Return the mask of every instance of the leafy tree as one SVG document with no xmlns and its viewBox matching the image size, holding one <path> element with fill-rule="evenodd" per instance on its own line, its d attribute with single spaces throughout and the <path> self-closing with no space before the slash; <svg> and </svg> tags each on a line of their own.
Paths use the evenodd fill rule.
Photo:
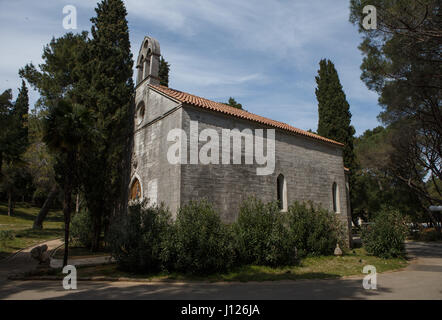
<svg viewBox="0 0 442 320">
<path fill-rule="evenodd" d="M 28 171 L 30 172 L 35 190 L 32 198 L 34 203 L 41 207 L 39 212 L 36 217 L 33 224 L 33 229 L 43 229 L 43 223 L 51 208 L 60 194 L 59 187 L 55 179 L 55 173 L 54 168 L 55 162 L 55 158 L 43 141 L 43 137 L 44 133 L 43 129 L 44 121 L 44 117 L 47 113 L 47 111 L 39 111 L 35 110 L 29 117 L 29 135 L 31 144 L 30 145 L 24 156 L 27 162 Z"/>
<path fill-rule="evenodd" d="M 59 187 L 56 182 L 54 169 L 55 159 L 54 155 L 50 152 L 47 146 L 43 141 L 43 133 L 44 118 L 47 114 L 47 110 L 34 110 L 29 116 L 29 140 L 30 144 L 23 157 L 27 164 L 27 170 L 32 178 L 32 183 L 35 188 L 32 197 L 32 202 L 41 208 L 34 221 L 33 229 L 42 229 L 44 221 L 51 207 L 59 195 Z"/>
<path fill-rule="evenodd" d="M 132 72 L 133 61 L 130 49 L 128 26 L 126 18 L 127 13 L 124 4 L 121 0 L 104 0 L 97 4 L 96 17 L 91 18 L 92 26 L 91 33 L 92 37 L 88 44 L 84 64 L 79 75 L 80 83 L 77 90 L 81 103 L 89 108 L 94 120 L 94 126 L 98 133 L 94 138 L 89 141 L 88 152 L 82 153 L 82 184 L 87 205 L 92 217 L 94 228 L 94 237 L 92 243 L 92 250 L 97 251 L 100 245 L 100 237 L 104 223 L 106 226 L 112 214 L 125 210 L 127 199 L 128 174 L 130 167 L 130 159 L 126 156 L 130 154 L 131 140 L 133 107 L 132 103 L 134 88 L 132 77 Z"/>
<path fill-rule="evenodd" d="M 26 155 L 29 164 L 29 168 L 38 192 L 49 193 L 34 223 L 35 228 L 42 228 L 42 223 L 48 212 L 51 203 L 58 194 L 57 178 L 54 171 L 54 166 L 58 167 L 58 176 L 63 176 L 60 163 L 61 159 L 57 149 L 48 150 L 44 140 L 45 130 L 45 120 L 49 115 L 49 111 L 58 108 L 60 101 L 65 100 L 72 104 L 78 101 L 78 91 L 76 91 L 79 81 L 79 66 L 83 65 L 87 41 L 87 31 L 79 34 L 68 33 L 58 39 L 54 38 L 44 47 L 42 57 L 44 62 L 37 67 L 31 63 L 20 69 L 19 74 L 29 82 L 40 93 L 40 97 L 36 104 L 37 108 L 35 114 L 30 116 L 30 129 L 32 143 Z"/>
<path fill-rule="evenodd" d="M 242 104 L 238 103 L 237 102 L 233 97 L 230 97 L 227 103 L 226 104 L 232 107 L 239 109 L 243 109 Z"/>
<path fill-rule="evenodd" d="M 168 87 L 169 85 L 169 77 L 170 65 L 161 55 L 160 59 L 159 72 L 160 85 L 162 85 Z"/>
<path fill-rule="evenodd" d="M 398 1 L 378 0 L 373 1 L 361 0 L 350 0 L 351 7 L 350 21 L 359 27 L 359 31 L 363 36 L 363 40 L 359 48 L 364 56 L 361 67 L 362 73 L 361 78 L 368 88 L 379 93 L 379 102 L 383 109 L 379 117 L 385 124 L 394 129 L 392 160 L 389 167 L 393 174 L 417 195 L 426 208 L 432 204 L 442 204 L 442 194 L 436 183 L 442 178 L 442 137 L 442 119 L 441 106 L 442 70 L 440 40 L 442 33 L 442 25 L 440 21 L 440 1 L 436 0 L 413 1 L 409 0 Z M 369 4 L 377 7 L 377 30 L 366 30 L 362 27 L 363 15 L 362 7 Z M 432 183 L 435 192 L 431 192 L 429 188 Z M 429 216 L 433 219 L 433 214 L 428 212 Z"/>
<path fill-rule="evenodd" d="M 46 112 L 34 110 L 33 112 L 29 114 L 28 122 L 29 136 L 29 146 L 23 156 L 27 164 L 27 169 L 32 176 L 33 184 L 35 187 L 35 191 L 32 197 L 33 202 L 41 206 L 42 203 L 46 198 L 55 183 L 54 172 L 53 168 L 54 164 L 54 157 L 50 153 L 46 145 L 43 141 L 43 119 Z"/>
<path fill-rule="evenodd" d="M 78 97 L 73 95 L 78 93 L 77 89 L 79 80 L 79 66 L 84 64 L 86 45 L 87 47 L 87 32 L 84 31 L 79 34 L 68 33 L 59 38 L 52 38 L 49 44 L 44 47 L 42 57 L 44 63 L 39 65 L 38 68 L 31 63 L 27 65 L 19 71 L 20 76 L 24 78 L 40 93 L 40 97 L 35 106 L 44 110 L 57 103 L 59 99 L 68 98 L 78 102 Z"/>
<path fill-rule="evenodd" d="M 79 68 L 84 62 L 83 57 L 87 42 L 87 33 L 75 34 L 69 33 L 58 39 L 53 38 L 49 45 L 45 46 L 42 57 L 45 63 L 40 64 L 38 69 L 32 64 L 26 65 L 19 73 L 41 93 L 38 105 L 42 108 L 43 118 L 42 140 L 52 153 L 55 160 L 54 166 L 55 180 L 63 191 L 63 208 L 65 227 L 65 240 L 64 265 L 67 264 L 69 241 L 69 227 L 72 208 L 72 191 L 78 188 L 79 155 L 88 152 L 86 145 L 87 139 L 93 139 L 94 130 L 88 130 L 92 127 L 91 118 L 86 108 L 78 104 L 78 98 Z"/>
<path fill-rule="evenodd" d="M 383 206 L 388 206 L 398 210 L 403 214 L 411 217 L 415 220 L 419 220 L 424 209 L 422 203 L 417 195 L 399 180 L 398 180 L 390 169 L 393 151 L 392 139 L 393 131 L 391 128 L 385 128 L 380 126 L 372 130 L 368 130 L 362 135 L 355 140 L 355 153 L 361 168 L 355 173 L 355 181 L 353 188 L 355 203 L 353 210 L 353 218 L 360 217 L 366 220 L 373 220 L 377 212 L 380 212 Z"/>
<path fill-rule="evenodd" d="M 63 203 L 63 208 L 65 235 L 65 246 L 63 262 L 63 266 L 67 265 L 69 242 L 69 231 L 72 208 L 72 193 L 78 186 L 79 155 L 87 151 L 87 145 L 83 142 L 90 138 L 92 125 L 91 119 L 87 109 L 80 105 L 74 104 L 70 101 L 65 99 L 50 107 L 47 117 L 44 120 L 44 135 L 43 139 L 48 146 L 56 155 L 56 166 L 55 164 L 56 179 L 63 191 L 64 198 Z"/>
</svg>

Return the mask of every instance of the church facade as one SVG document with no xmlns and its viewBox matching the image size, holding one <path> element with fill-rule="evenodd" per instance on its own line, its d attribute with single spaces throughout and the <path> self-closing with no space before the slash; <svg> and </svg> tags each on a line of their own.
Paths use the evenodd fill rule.
<svg viewBox="0 0 442 320">
<path fill-rule="evenodd" d="M 296 201 L 310 201 L 336 213 L 346 226 L 350 227 L 349 187 L 343 161 L 343 145 L 337 142 L 252 113 L 159 85 L 158 72 L 159 68 L 160 48 L 158 41 L 150 37 L 144 37 L 137 61 L 137 79 L 135 103 L 135 122 L 130 189 L 130 199 L 144 198 L 153 203 L 165 203 L 174 215 L 179 207 L 190 201 L 205 198 L 212 203 L 224 222 L 231 222 L 236 219 L 242 202 L 253 195 L 265 202 L 279 200 L 281 210 L 285 211 L 290 204 Z M 231 146 L 229 153 L 222 147 Z"/>
</svg>

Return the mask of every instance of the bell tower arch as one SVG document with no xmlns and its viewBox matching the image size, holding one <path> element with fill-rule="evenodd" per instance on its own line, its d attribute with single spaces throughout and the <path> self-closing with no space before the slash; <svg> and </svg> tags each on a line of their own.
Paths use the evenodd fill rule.
<svg viewBox="0 0 442 320">
<path fill-rule="evenodd" d="M 160 46 L 158 40 L 148 36 L 145 36 L 140 48 L 139 52 L 136 66 L 137 70 L 137 86 L 141 83 L 149 84 L 158 85 L 160 84 L 159 77 L 159 68 L 161 52 L 160 51 Z"/>
</svg>

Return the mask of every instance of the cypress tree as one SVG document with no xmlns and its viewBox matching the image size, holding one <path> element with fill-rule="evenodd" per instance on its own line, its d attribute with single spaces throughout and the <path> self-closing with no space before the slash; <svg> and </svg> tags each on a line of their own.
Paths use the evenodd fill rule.
<svg viewBox="0 0 442 320">
<path fill-rule="evenodd" d="M 170 65 L 161 55 L 160 59 L 159 72 L 160 85 L 162 85 L 168 87 L 169 85 L 169 77 Z"/>
<path fill-rule="evenodd" d="M 1 131 L 0 140 L 2 146 L 0 148 L 0 167 L 2 167 L 4 159 L 5 165 L 4 171 L 0 170 L 0 187 L 8 194 L 8 215 L 12 215 L 14 207 L 14 195 L 18 190 L 18 186 L 23 179 L 24 175 L 22 155 L 26 150 L 28 146 L 28 113 L 29 105 L 28 90 L 23 80 L 22 85 L 20 89 L 15 103 L 11 103 L 12 95 L 11 90 L 5 91 L 1 97 L 1 121 L 3 126 Z"/>
<path fill-rule="evenodd" d="M 82 84 L 79 91 L 84 103 L 91 111 L 95 120 L 95 126 L 97 133 L 90 141 L 89 152 L 83 155 L 82 183 L 85 191 L 86 202 L 94 223 L 92 250 L 97 251 L 100 245 L 100 237 L 103 227 L 107 222 L 112 214 L 120 211 L 124 200 L 126 177 L 129 163 L 126 154 L 130 152 L 129 148 L 132 124 L 131 112 L 134 87 L 132 79 L 132 71 L 133 61 L 130 48 L 128 24 L 126 18 L 127 12 L 123 2 L 119 0 L 104 0 L 97 4 L 96 17 L 91 18 L 92 26 L 91 32 L 92 38 L 89 43 L 86 57 L 87 63 L 80 76 Z"/>
<path fill-rule="evenodd" d="M 20 89 L 15 103 L 14 110 L 14 115 L 16 122 L 16 126 L 15 143 L 17 147 L 16 151 L 18 156 L 22 155 L 26 150 L 28 146 L 28 117 L 29 103 L 28 90 L 23 79 L 22 81 L 22 85 Z"/>
<path fill-rule="evenodd" d="M 351 123 L 351 118 L 350 107 L 347 100 L 334 65 L 330 60 L 324 59 L 320 61 L 320 68 L 316 77 L 317 88 L 315 92 L 318 102 L 318 111 L 319 117 L 317 133 L 322 136 L 342 143 L 345 145 L 343 150 L 344 166 L 352 170 L 356 168 L 355 158 L 354 154 L 353 145 L 355 130 Z"/>
<path fill-rule="evenodd" d="M 9 144 L 10 138 L 9 140 L 10 113 L 13 105 L 11 99 L 12 101 L 12 90 L 8 89 L 3 92 L 0 96 L 0 126 L 3 130 L 0 130 L 0 183 L 2 180 L 2 169 L 3 159 L 7 157 L 7 153 L 9 150 Z"/>
</svg>

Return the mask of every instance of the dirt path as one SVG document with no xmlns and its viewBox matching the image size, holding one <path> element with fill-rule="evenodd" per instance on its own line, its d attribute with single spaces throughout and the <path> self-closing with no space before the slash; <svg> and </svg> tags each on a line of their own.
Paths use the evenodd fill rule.
<svg viewBox="0 0 442 320">
<path fill-rule="evenodd" d="M 48 245 L 48 250 L 52 250 L 58 247 L 64 243 L 61 239 L 55 239 L 26 248 L 9 257 L 4 260 L 0 261 L 0 287 L 4 281 L 5 282 L 9 274 L 14 273 L 21 273 L 29 271 L 35 269 L 37 265 L 37 261 L 31 258 L 30 251 L 35 247 L 44 244 Z"/>
</svg>

